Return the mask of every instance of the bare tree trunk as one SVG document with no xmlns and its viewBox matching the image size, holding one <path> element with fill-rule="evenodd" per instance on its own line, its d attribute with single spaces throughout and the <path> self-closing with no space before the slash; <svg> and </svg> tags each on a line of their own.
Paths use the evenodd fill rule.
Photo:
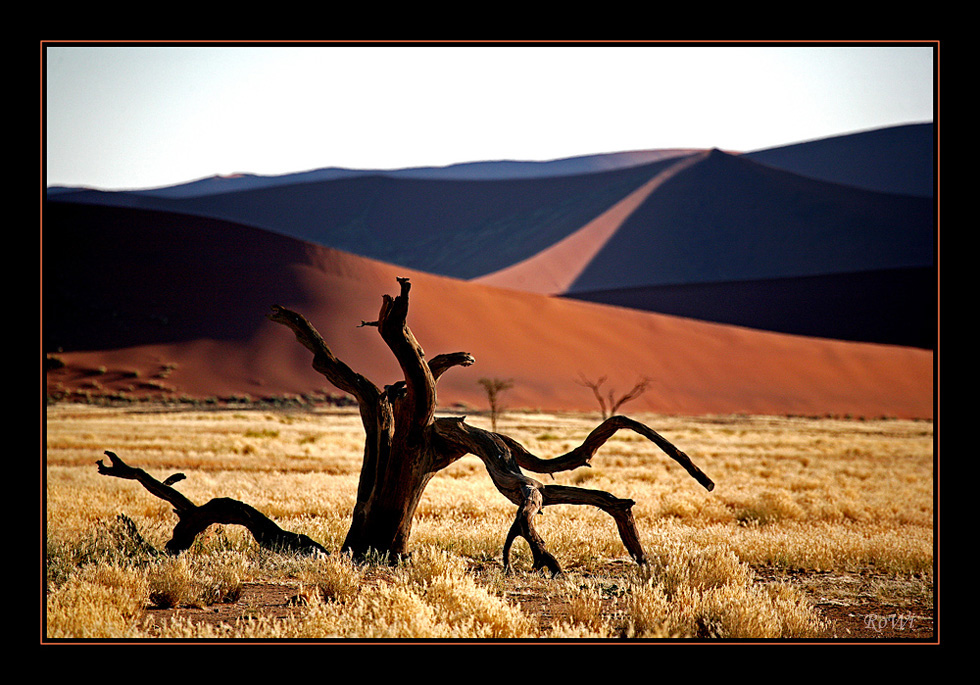
<svg viewBox="0 0 980 685">
<path fill-rule="evenodd" d="M 431 477 L 467 453 L 480 457 L 496 489 L 517 507 L 503 546 L 504 568 L 510 569 L 510 551 L 517 538 L 524 538 L 531 550 L 534 568 L 560 574 L 561 567 L 534 526 L 534 517 L 546 507 L 559 504 L 587 505 L 599 508 L 614 519 L 624 546 L 638 564 L 646 560 L 632 511 L 633 502 L 603 491 L 542 483 L 526 475 L 522 469 L 546 475 L 588 466 L 599 448 L 620 429 L 630 429 L 652 441 L 710 492 L 715 484 L 681 451 L 646 425 L 623 416 L 606 417 L 575 450 L 551 459 L 538 458 L 512 438 L 465 424 L 464 418 L 435 418 L 437 380 L 450 368 L 473 365 L 474 357 L 464 352 L 437 355 L 429 361 L 406 324 L 410 286 L 408 279 L 398 279 L 401 293 L 396 297 L 384 295 L 378 320 L 360 325 L 375 327 L 400 364 L 405 379 L 382 389 L 335 357 L 315 328 L 301 315 L 276 305 L 268 318 L 291 329 L 300 343 L 313 353 L 312 367 L 357 401 L 365 436 L 363 460 L 351 522 L 342 550 L 360 558 L 375 552 L 394 561 L 407 553 L 415 510 Z M 172 504 L 179 520 L 166 550 L 177 554 L 189 548 L 198 534 L 214 523 L 246 526 L 261 546 L 306 553 L 326 553 L 326 549 L 308 537 L 285 531 L 250 505 L 220 497 L 198 507 L 171 486 L 184 477 L 178 473 L 162 482 L 124 463 L 116 454 L 106 451 L 112 466 L 97 462 L 100 474 L 139 481 L 150 493 Z"/>
<path fill-rule="evenodd" d="M 292 329 L 300 343 L 314 352 L 313 367 L 338 388 L 353 395 L 358 404 L 366 435 L 364 455 L 352 522 L 342 549 L 360 557 L 372 550 L 383 555 L 400 556 L 406 553 L 414 513 L 425 487 L 436 470 L 429 429 L 432 422 L 436 403 L 435 387 L 437 378 L 452 366 L 473 364 L 473 357 L 464 353 L 441 355 L 427 363 L 422 349 L 407 326 L 408 296 L 411 285 L 408 279 L 399 279 L 401 291 L 398 297 L 384 296 L 378 320 L 360 324 L 378 328 L 381 336 L 400 364 L 405 380 L 383 390 L 336 358 L 315 329 L 303 316 L 275 305 L 269 318 Z"/>
</svg>

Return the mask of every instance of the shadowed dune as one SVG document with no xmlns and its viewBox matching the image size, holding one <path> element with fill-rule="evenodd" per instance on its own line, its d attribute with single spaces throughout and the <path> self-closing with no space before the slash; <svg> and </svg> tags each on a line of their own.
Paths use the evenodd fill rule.
<svg viewBox="0 0 980 685">
<path fill-rule="evenodd" d="M 671 159 L 594 174 L 496 180 L 448 180 L 379 175 L 365 175 L 176 199 L 130 193 L 90 191 L 56 195 L 58 201 L 136 207 L 225 220 L 272 231 L 298 239 L 419 270 L 455 278 L 469 278 L 493 271 L 535 254 L 574 231 L 649 179 L 658 169 L 672 164 Z"/>
<path fill-rule="evenodd" d="M 880 192 L 933 198 L 935 179 L 935 158 L 934 153 L 936 130 L 934 124 L 930 122 L 888 127 L 749 152 L 744 155 L 748 159 L 815 179 Z"/>
<path fill-rule="evenodd" d="M 574 383 L 579 374 L 608 376 L 610 385 L 626 389 L 639 375 L 653 378 L 652 390 L 629 406 L 629 410 L 687 414 L 716 413 L 838 414 L 931 417 L 933 410 L 933 353 L 924 350 L 796 337 L 490 287 L 417 272 L 248 227 L 211 219 L 124 208 L 52 203 L 44 208 L 44 351 L 55 352 L 68 364 L 62 372 L 48 375 L 48 384 L 94 384 L 106 390 L 125 387 L 137 394 L 163 366 L 171 370 L 164 382 L 175 392 L 200 397 L 248 394 L 255 397 L 322 390 L 327 382 L 310 367 L 310 354 L 284 329 L 264 319 L 273 303 L 305 313 L 340 357 L 381 385 L 399 379 L 398 368 L 373 328 L 358 328 L 359 322 L 376 318 L 382 294 L 397 292 L 396 276 L 409 276 L 413 283 L 409 323 L 428 355 L 464 350 L 476 355 L 476 366 L 451 370 L 440 382 L 440 403 L 485 407 L 485 395 L 476 380 L 483 376 L 512 378 L 515 386 L 504 398 L 509 407 L 595 410 L 590 392 Z"/>
<path fill-rule="evenodd" d="M 169 188 L 115 193 L 51 189 L 49 197 L 57 201 L 135 207 L 230 221 L 420 271 L 493 285 L 767 330 L 935 349 L 936 336 L 935 206 L 931 198 L 934 126 L 930 123 L 875 130 L 738 155 L 714 151 L 666 150 L 596 155 L 545 162 L 478 162 L 447 167 L 375 171 L 324 169 L 275 177 L 247 175 L 206 179 Z"/>
<path fill-rule="evenodd" d="M 934 209 L 931 199 L 872 192 L 809 179 L 715 150 L 680 160 L 585 227 L 526 260 L 480 278 L 477 282 L 774 331 L 933 348 L 936 342 L 936 273 L 934 267 Z"/>
<path fill-rule="evenodd" d="M 929 349 L 936 348 L 938 332 L 938 283 L 936 269 L 926 267 L 779 279 L 764 279 L 735 282 L 640 287 L 575 293 L 575 299 L 792 334 L 865 342 L 878 342 Z"/>
</svg>

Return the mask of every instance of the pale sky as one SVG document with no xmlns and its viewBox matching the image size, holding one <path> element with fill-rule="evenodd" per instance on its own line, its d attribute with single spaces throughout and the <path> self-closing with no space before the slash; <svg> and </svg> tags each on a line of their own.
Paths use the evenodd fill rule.
<svg viewBox="0 0 980 685">
<path fill-rule="evenodd" d="M 44 157 L 48 184 L 114 189 L 158 187 L 236 171 L 272 175 L 336 166 L 361 169 L 390 169 L 492 160 L 549 160 L 588 154 L 662 148 L 711 148 L 748 151 L 897 124 L 933 121 L 933 46 L 892 47 L 872 45 L 834 46 L 546 46 L 292 46 L 218 47 L 158 44 L 146 47 L 46 46 Z"/>
</svg>

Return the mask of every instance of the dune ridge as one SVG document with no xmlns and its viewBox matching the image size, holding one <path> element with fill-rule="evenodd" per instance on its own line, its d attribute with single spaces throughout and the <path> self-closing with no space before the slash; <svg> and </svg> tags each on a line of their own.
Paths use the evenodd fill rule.
<svg viewBox="0 0 980 685">
<path fill-rule="evenodd" d="M 659 171 L 646 183 L 578 230 L 531 257 L 505 268 L 471 280 L 475 283 L 511 288 L 534 293 L 556 295 L 567 293 L 596 256 L 612 238 L 623 223 L 654 191 L 673 176 L 701 160 L 708 153 L 701 153 L 684 158 L 668 168 Z"/>
<path fill-rule="evenodd" d="M 379 171 L 328 168 L 273 177 L 250 175 L 205 179 L 168 188 L 131 192 L 49 190 L 49 201 L 129 206 L 236 222 L 419 271 L 490 284 L 773 331 L 935 349 L 937 308 L 934 236 L 936 209 L 931 194 L 935 126 L 927 123 L 860 132 L 754 152 L 647 150 L 538 162 L 490 161 L 426 168 Z M 638 192 L 659 173 L 662 181 Z"/>
</svg>

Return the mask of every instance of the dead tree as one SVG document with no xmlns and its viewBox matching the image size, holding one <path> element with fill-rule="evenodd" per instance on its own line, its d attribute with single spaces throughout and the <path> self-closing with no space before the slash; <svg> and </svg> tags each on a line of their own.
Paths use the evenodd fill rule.
<svg viewBox="0 0 980 685">
<path fill-rule="evenodd" d="M 558 458 L 540 459 L 509 437 L 466 424 L 463 418 L 435 418 L 437 380 L 452 367 L 473 365 L 474 357 L 464 352 L 437 355 L 428 360 L 407 324 L 410 281 L 399 277 L 400 294 L 395 297 L 384 294 L 378 320 L 360 324 L 375 327 L 401 367 L 405 379 L 382 389 L 335 357 L 319 333 L 305 317 L 275 304 L 267 318 L 291 329 L 299 342 L 313 354 L 312 367 L 339 389 L 356 399 L 365 433 L 365 448 L 351 524 L 342 549 L 358 558 L 373 552 L 396 559 L 406 554 L 415 511 L 427 483 L 438 472 L 468 453 L 481 458 L 495 487 L 517 507 L 516 517 L 507 535 L 503 552 L 504 568 L 509 568 L 509 552 L 516 537 L 524 538 L 530 546 L 535 571 L 543 568 L 556 575 L 562 569 L 534 527 L 534 516 L 545 507 L 558 504 L 592 505 L 613 516 L 626 549 L 639 564 L 646 561 L 632 513 L 633 501 L 595 490 L 544 484 L 524 474 L 522 469 L 547 475 L 589 465 L 597 450 L 618 430 L 626 427 L 650 439 L 710 491 L 715 485 L 685 454 L 646 425 L 618 415 L 604 420 L 579 447 Z"/>
<path fill-rule="evenodd" d="M 309 554 L 319 553 L 326 554 L 327 550 L 307 536 L 283 530 L 266 516 L 249 505 L 229 498 L 215 498 L 200 506 L 194 504 L 171 485 L 184 479 L 184 474 L 174 474 L 161 482 L 142 470 L 129 466 L 113 452 L 105 451 L 112 465 L 106 466 L 101 459 L 97 463 L 99 473 L 107 476 L 136 480 L 152 494 L 170 503 L 178 517 L 171 540 L 166 543 L 166 551 L 171 554 L 179 554 L 190 547 L 197 535 L 213 524 L 233 524 L 246 526 L 261 547 L 278 551 L 288 551 Z"/>
<path fill-rule="evenodd" d="M 603 419 L 615 414 L 622 405 L 639 397 L 648 389 L 651 380 L 646 378 L 638 380 L 632 388 L 624 394 L 617 397 L 613 389 L 609 390 L 605 398 L 600 389 L 607 379 L 604 375 L 596 381 L 591 381 L 584 374 L 580 374 L 580 378 L 576 382 L 580 385 L 590 388 L 598 401 Z"/>
<path fill-rule="evenodd" d="M 505 380 L 494 378 L 481 378 L 477 381 L 485 390 L 490 408 L 492 430 L 496 432 L 498 418 L 502 412 L 501 396 L 503 392 L 513 387 L 513 382 L 509 380 Z"/>
</svg>

